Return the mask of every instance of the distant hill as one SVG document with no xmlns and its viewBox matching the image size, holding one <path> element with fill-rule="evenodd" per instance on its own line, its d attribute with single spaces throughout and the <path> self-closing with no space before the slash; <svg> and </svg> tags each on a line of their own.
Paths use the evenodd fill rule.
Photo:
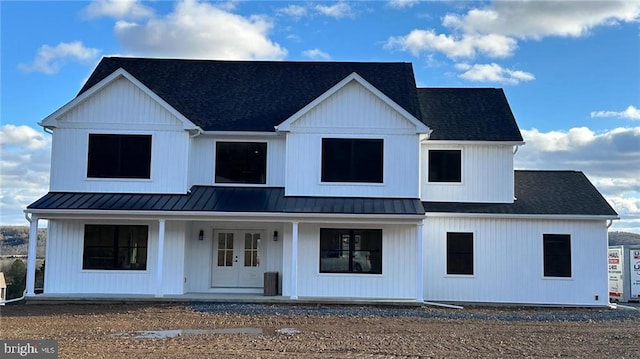
<svg viewBox="0 0 640 359">
<path fill-rule="evenodd" d="M 23 226 L 0 226 L 0 255 L 3 257 L 18 256 L 27 255 L 28 250 L 29 227 Z M 38 229 L 37 254 L 37 258 L 44 258 L 44 254 L 46 241 L 46 229 Z"/>
<path fill-rule="evenodd" d="M 609 232 L 609 245 L 640 245 L 640 234 L 633 233 L 627 232 L 619 232 Z"/>
</svg>

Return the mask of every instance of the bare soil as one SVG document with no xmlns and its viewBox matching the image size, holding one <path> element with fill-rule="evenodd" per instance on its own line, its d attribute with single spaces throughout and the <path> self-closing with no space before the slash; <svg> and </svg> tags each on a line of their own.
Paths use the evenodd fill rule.
<svg viewBox="0 0 640 359">
<path fill-rule="evenodd" d="M 8 305 L 0 309 L 0 339 L 54 339 L 59 341 L 60 358 L 516 358 L 528 357 L 543 358 L 557 357 L 586 358 L 640 358 L 640 343 L 639 338 L 640 316 L 619 320 L 542 321 L 538 320 L 510 320 L 486 319 L 487 313 L 511 310 L 502 308 L 477 308 L 463 309 L 485 319 L 448 319 L 444 316 L 436 318 L 404 317 L 313 315 L 252 315 L 199 312 L 184 304 L 81 304 L 47 305 Z M 224 334 L 205 332 L 198 335 L 183 335 L 165 338 L 137 338 L 138 331 L 177 330 L 210 330 L 248 327 L 251 333 Z M 299 333 L 283 334 L 276 331 L 285 328 L 295 328 Z M 440 311 L 455 311 L 455 309 L 436 309 Z"/>
</svg>

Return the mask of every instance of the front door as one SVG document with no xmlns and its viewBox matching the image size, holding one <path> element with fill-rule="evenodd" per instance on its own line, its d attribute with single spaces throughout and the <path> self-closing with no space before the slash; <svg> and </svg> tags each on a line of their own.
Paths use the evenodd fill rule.
<svg viewBox="0 0 640 359">
<path fill-rule="evenodd" d="M 261 244 L 262 233 L 255 231 L 245 231 L 232 230 L 228 231 L 214 231 L 213 241 L 212 270 L 212 287 L 249 288 L 258 288 L 263 286 L 263 271 L 260 264 Z"/>
</svg>

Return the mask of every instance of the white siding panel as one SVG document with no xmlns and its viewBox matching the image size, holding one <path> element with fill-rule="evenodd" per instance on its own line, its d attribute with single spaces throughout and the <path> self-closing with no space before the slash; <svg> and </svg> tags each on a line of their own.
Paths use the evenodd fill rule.
<svg viewBox="0 0 640 359">
<path fill-rule="evenodd" d="M 434 301 L 489 302 L 547 304 L 606 305 L 608 300 L 606 251 L 607 247 L 607 229 L 604 221 L 536 220 L 514 219 L 495 219 L 432 217 L 425 220 L 424 233 L 424 281 L 425 300 Z M 571 234 L 572 278 L 545 278 L 543 274 L 543 235 L 544 234 Z M 474 232 L 474 276 L 446 276 L 446 232 Z"/>
<path fill-rule="evenodd" d="M 174 127 L 176 129 L 182 129 L 183 125 L 181 121 L 127 79 L 119 78 L 88 98 L 80 104 L 62 116 L 59 120 L 60 126 L 80 128 L 88 126 L 92 127 L 117 124 L 128 126 L 135 125 L 146 125 Z"/>
<path fill-rule="evenodd" d="M 99 224 L 125 224 L 121 222 L 91 221 L 90 222 L 74 221 L 50 220 L 48 228 L 45 288 L 45 293 L 75 294 L 79 293 L 102 294 L 156 294 L 156 279 L 158 236 L 158 222 L 127 222 L 126 224 L 149 224 L 149 234 L 147 260 L 147 269 L 143 271 L 91 270 L 82 270 L 82 264 L 84 233 L 84 223 Z M 164 277 L 163 288 L 164 294 L 182 294 L 183 269 L 184 237 L 182 230 L 183 225 L 176 223 L 167 222 L 167 228 L 165 236 L 165 258 L 163 272 Z"/>
<path fill-rule="evenodd" d="M 352 81 L 348 84 L 312 109 L 292 124 L 292 131 L 303 128 L 349 128 L 362 130 L 367 129 L 404 129 L 415 132 L 415 126 L 396 111 L 356 81 Z"/>
<path fill-rule="evenodd" d="M 267 186 L 284 186 L 285 160 L 285 137 L 260 137 L 220 136 L 216 137 L 206 135 L 202 135 L 191 139 L 191 147 L 189 157 L 189 185 L 210 185 L 214 184 L 215 172 L 215 141 L 236 141 L 259 142 L 267 142 Z"/>
<path fill-rule="evenodd" d="M 421 146 L 421 179 L 422 187 L 421 198 L 425 201 L 462 202 L 487 202 L 510 203 L 514 201 L 513 146 L 497 145 L 438 145 L 435 141 Z M 428 149 L 460 149 L 462 153 L 462 183 L 428 183 Z"/>
<path fill-rule="evenodd" d="M 381 275 L 367 274 L 335 274 L 319 273 L 319 232 L 321 227 L 328 227 L 314 224 L 300 224 L 299 243 L 298 278 L 298 296 L 303 297 L 333 297 L 416 299 L 416 268 L 415 253 L 416 247 L 415 226 L 388 225 L 379 227 L 383 229 L 383 245 L 382 250 L 383 262 Z M 288 288 L 290 281 L 285 277 L 284 284 Z M 290 237 L 288 237 L 288 250 L 290 251 Z M 285 250 L 285 256 L 289 255 Z"/>
<path fill-rule="evenodd" d="M 50 181 L 50 190 L 64 192 L 111 192 L 142 193 L 187 193 L 187 179 L 188 133 L 182 130 L 174 131 L 128 130 L 114 128 L 110 130 L 97 130 L 62 128 L 55 130 L 53 138 L 52 155 L 52 163 Z M 87 178 L 88 137 L 90 133 L 133 134 L 151 134 L 152 140 L 151 179 L 103 179 Z"/>
</svg>

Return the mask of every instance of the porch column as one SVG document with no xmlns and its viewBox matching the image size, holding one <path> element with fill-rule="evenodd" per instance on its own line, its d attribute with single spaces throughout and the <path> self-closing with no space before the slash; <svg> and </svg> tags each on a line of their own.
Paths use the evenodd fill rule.
<svg viewBox="0 0 640 359">
<path fill-rule="evenodd" d="M 291 259 L 291 276 L 290 280 L 291 284 L 290 299 L 298 299 L 297 290 L 297 275 L 298 267 L 297 263 L 298 251 L 298 222 L 292 222 L 292 236 Z"/>
<path fill-rule="evenodd" d="M 37 238 L 38 220 L 38 216 L 32 215 L 31 219 L 27 218 L 30 222 L 30 226 L 28 248 L 27 264 L 26 283 L 26 296 L 35 296 L 35 283 L 36 261 Z"/>
<path fill-rule="evenodd" d="M 423 223 L 416 225 L 416 243 L 417 245 L 416 252 L 416 300 L 419 302 L 424 302 L 424 266 L 423 259 L 424 261 L 423 250 Z"/>
<path fill-rule="evenodd" d="M 157 266 L 156 271 L 157 275 L 156 282 L 156 297 L 163 297 L 163 275 L 164 253 L 165 231 L 165 222 L 164 218 L 159 220 L 158 241 Z"/>
</svg>

